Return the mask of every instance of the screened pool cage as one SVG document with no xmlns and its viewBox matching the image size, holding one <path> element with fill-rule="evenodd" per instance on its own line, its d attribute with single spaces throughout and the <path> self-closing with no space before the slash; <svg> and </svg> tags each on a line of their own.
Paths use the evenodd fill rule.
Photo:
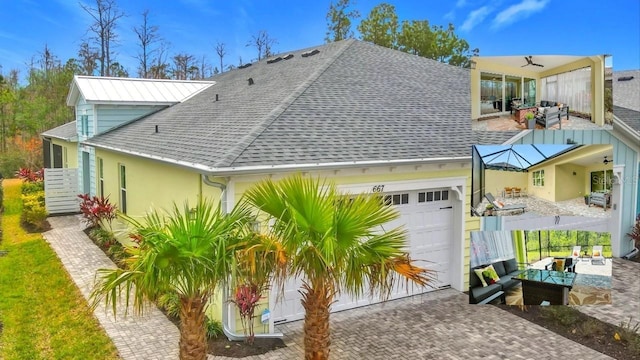
<svg viewBox="0 0 640 360">
<path fill-rule="evenodd" d="M 603 247 L 603 254 L 606 258 L 612 256 L 610 233 L 603 232 L 583 231 L 570 230 L 566 231 L 562 230 L 535 230 L 535 231 L 525 231 L 525 244 L 527 251 L 527 263 L 533 263 L 547 257 L 565 257 L 570 256 L 573 250 L 574 246 L 581 246 L 580 253 L 580 257 L 590 257 L 592 254 L 592 246 L 598 245 Z"/>
</svg>

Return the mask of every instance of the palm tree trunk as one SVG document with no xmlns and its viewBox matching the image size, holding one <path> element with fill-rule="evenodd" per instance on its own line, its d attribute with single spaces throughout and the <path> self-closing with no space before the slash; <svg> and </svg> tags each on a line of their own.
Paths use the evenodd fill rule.
<svg viewBox="0 0 640 360">
<path fill-rule="evenodd" d="M 204 325 L 205 321 L 205 308 L 207 301 L 207 297 L 203 295 L 190 298 L 181 298 L 180 321 L 180 338 L 179 342 L 180 356 L 180 360 L 205 360 L 207 355 L 207 342 L 205 329 Z"/>
<path fill-rule="evenodd" d="M 303 293 L 302 304 L 305 310 L 304 331 L 305 360 L 328 360 L 330 349 L 330 329 L 329 325 L 330 307 L 333 301 L 334 290 L 330 283 L 326 281 L 317 281 L 315 285 L 303 284 Z"/>
</svg>

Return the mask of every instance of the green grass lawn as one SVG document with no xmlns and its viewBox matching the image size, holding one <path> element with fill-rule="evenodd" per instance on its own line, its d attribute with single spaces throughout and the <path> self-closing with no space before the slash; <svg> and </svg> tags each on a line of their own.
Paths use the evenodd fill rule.
<svg viewBox="0 0 640 360">
<path fill-rule="evenodd" d="M 0 349 L 0 359 L 117 359 L 118 355 L 115 347 L 94 316 L 87 303 L 67 273 L 54 252 L 40 234 L 28 234 L 20 226 L 21 203 L 20 198 L 20 182 L 16 180 L 5 180 L 3 184 L 5 192 L 4 201 L 5 210 L 1 220 L 3 238 L 0 249 L 9 251 L 7 255 L 0 258 Z"/>
</svg>

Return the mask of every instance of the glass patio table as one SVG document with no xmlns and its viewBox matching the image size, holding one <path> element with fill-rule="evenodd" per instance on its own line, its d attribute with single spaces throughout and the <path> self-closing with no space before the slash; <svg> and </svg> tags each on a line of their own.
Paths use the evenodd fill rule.
<svg viewBox="0 0 640 360">
<path fill-rule="evenodd" d="M 568 272 L 533 269 L 528 269 L 513 278 L 522 282 L 523 301 L 525 305 L 540 305 L 543 301 L 547 301 L 552 305 L 569 305 L 569 292 L 575 282 L 576 274 Z"/>
</svg>

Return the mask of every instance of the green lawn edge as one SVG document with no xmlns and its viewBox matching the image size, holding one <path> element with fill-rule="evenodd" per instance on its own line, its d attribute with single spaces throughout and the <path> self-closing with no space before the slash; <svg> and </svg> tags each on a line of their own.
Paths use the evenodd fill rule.
<svg viewBox="0 0 640 360">
<path fill-rule="evenodd" d="M 20 227 L 20 216 L 22 208 L 20 197 L 20 184 L 18 180 L 11 179 L 3 181 L 4 193 L 4 213 L 0 214 L 3 238 L 0 248 L 8 253 L 0 258 L 0 320 L 2 324 L 0 336 L 0 359 L 119 359 L 115 346 L 99 324 L 81 293 L 69 276 L 59 259 L 40 234 L 28 234 Z"/>
</svg>

